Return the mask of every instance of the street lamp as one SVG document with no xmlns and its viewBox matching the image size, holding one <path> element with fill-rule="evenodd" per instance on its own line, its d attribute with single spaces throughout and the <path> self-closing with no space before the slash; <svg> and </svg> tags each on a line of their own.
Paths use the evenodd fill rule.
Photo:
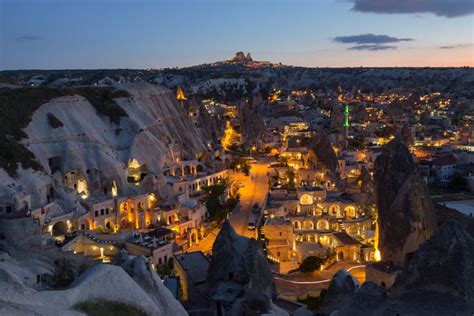
<svg viewBox="0 0 474 316">
<path fill-rule="evenodd" d="M 252 152 L 255 151 L 256 151 L 256 146 L 252 146 L 250 149 L 250 155 L 252 158 Z"/>
</svg>

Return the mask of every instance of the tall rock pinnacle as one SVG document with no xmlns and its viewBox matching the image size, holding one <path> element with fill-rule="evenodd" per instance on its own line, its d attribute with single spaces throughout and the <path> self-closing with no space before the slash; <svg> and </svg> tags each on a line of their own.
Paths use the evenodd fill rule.
<svg viewBox="0 0 474 316">
<path fill-rule="evenodd" d="M 400 137 L 396 137 L 384 147 L 382 154 L 378 157 L 375 163 L 375 178 L 378 213 L 379 237 L 379 246 L 383 261 L 403 264 L 406 259 L 406 255 L 416 250 L 418 246 L 431 237 L 436 229 L 436 221 L 434 207 L 426 187 L 420 176 L 416 165 L 410 153 Z"/>
</svg>

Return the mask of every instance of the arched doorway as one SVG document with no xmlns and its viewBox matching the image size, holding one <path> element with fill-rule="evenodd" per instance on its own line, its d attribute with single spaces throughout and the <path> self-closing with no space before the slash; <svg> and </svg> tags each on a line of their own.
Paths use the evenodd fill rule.
<svg viewBox="0 0 474 316">
<path fill-rule="evenodd" d="M 294 221 L 293 224 L 294 228 L 297 229 L 301 229 L 301 222 L 297 221 Z"/>
<path fill-rule="evenodd" d="M 198 232 L 196 229 L 192 229 L 189 234 L 189 245 L 192 246 L 193 244 L 197 244 L 199 243 Z"/>
<path fill-rule="evenodd" d="M 329 230 L 329 222 L 326 220 L 325 220 L 322 219 L 317 222 L 317 229 L 322 230 Z"/>
<path fill-rule="evenodd" d="M 52 236 L 55 237 L 62 236 L 66 234 L 68 230 L 68 228 L 67 223 L 66 223 L 63 221 L 59 221 L 55 223 L 52 228 Z"/>
<path fill-rule="evenodd" d="M 335 204 L 334 204 L 330 206 L 328 212 L 330 216 L 336 217 L 340 217 L 340 209 L 339 205 Z"/>
<path fill-rule="evenodd" d="M 303 228 L 306 229 L 314 229 L 314 223 L 312 221 L 306 220 L 308 221 L 304 221 L 303 224 Z"/>
<path fill-rule="evenodd" d="M 355 207 L 351 206 L 347 206 L 344 210 L 346 218 L 355 218 L 356 216 L 356 211 Z"/>
<path fill-rule="evenodd" d="M 121 223 L 121 227 L 123 228 L 127 228 L 128 226 L 128 222 L 126 218 L 122 218 Z"/>
</svg>

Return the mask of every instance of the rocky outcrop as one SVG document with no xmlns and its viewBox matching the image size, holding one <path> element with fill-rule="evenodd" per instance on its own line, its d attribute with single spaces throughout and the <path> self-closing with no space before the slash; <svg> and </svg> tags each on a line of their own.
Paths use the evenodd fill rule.
<svg viewBox="0 0 474 316">
<path fill-rule="evenodd" d="M 355 288 L 346 292 L 344 296 L 338 295 L 338 300 L 332 302 L 329 306 L 327 302 L 327 293 L 323 301 L 323 309 L 326 314 L 331 314 L 348 316 L 365 315 L 382 315 L 387 306 L 388 296 L 385 289 L 371 282 L 366 282 L 359 288 Z M 336 275 L 331 282 L 332 285 L 336 279 Z"/>
<path fill-rule="evenodd" d="M 259 138 L 259 136 L 265 131 L 265 126 L 263 120 L 255 110 L 245 103 L 240 106 L 240 121 L 242 134 L 244 142 L 250 144 L 256 142 Z"/>
<path fill-rule="evenodd" d="M 405 265 L 404 269 L 396 280 L 392 289 L 392 295 L 401 300 L 411 300 L 415 297 L 433 297 L 437 302 L 436 296 L 445 297 L 439 303 L 438 309 L 446 308 L 446 313 L 455 301 L 459 307 L 474 307 L 474 237 L 468 233 L 462 222 L 450 221 L 442 225 L 437 233 L 414 253 Z"/>
<path fill-rule="evenodd" d="M 316 161 L 316 163 L 320 163 L 335 175 L 338 164 L 337 156 L 334 150 L 331 142 L 328 135 L 322 129 L 315 137 L 311 146 L 310 150 L 313 154 Z"/>
<path fill-rule="evenodd" d="M 84 97 L 78 95 L 64 96 L 52 99 L 48 102 L 41 105 L 34 113 L 24 131 L 27 136 L 22 142 L 34 155 L 44 171 L 34 172 L 30 169 L 19 169 L 16 178 L 11 177 L 0 168 L 0 196 L 14 194 L 13 189 L 20 188 L 27 194 L 31 195 L 31 209 L 43 206 L 48 203 L 46 192 L 53 188 L 57 197 L 67 186 L 63 183 L 65 174 L 73 171 L 77 175 L 82 174 L 87 182 L 90 195 L 102 194 L 105 188 L 110 191 L 112 181 L 116 182 L 120 195 L 135 194 L 142 192 L 158 192 L 163 195 L 172 194 L 161 172 L 164 165 L 174 163 L 177 155 L 182 159 L 195 159 L 196 154 L 209 150 L 200 130 L 192 123 L 183 107 L 177 102 L 174 94 L 167 89 L 144 82 L 120 84 L 113 83 L 114 87 L 128 92 L 128 97 L 123 96 L 113 100 L 125 114 L 118 122 L 112 123 L 107 116 L 99 115 L 90 101 Z M 144 188 L 128 182 L 127 166 L 133 158 L 158 180 Z M 62 126 L 54 129 L 48 122 L 48 113 L 54 113 L 55 117 L 62 122 Z M 58 197 L 63 201 L 69 199 L 64 191 L 62 196 Z M 67 205 L 66 209 L 74 209 L 74 205 Z M 68 197 L 75 200 L 75 195 Z"/>
<path fill-rule="evenodd" d="M 218 144 L 221 137 L 222 137 L 225 125 L 224 126 L 224 121 L 219 121 L 218 116 L 211 116 L 207 110 L 203 107 L 199 107 L 198 114 L 198 118 L 197 122 L 205 140 L 212 144 Z"/>
<path fill-rule="evenodd" d="M 362 192 L 373 192 L 373 187 L 374 185 L 372 177 L 368 169 L 364 166 L 361 169 L 361 173 L 358 179 L 358 181 L 362 181 L 360 182 L 361 186 L 360 187 Z"/>
<path fill-rule="evenodd" d="M 459 315 L 471 315 L 474 307 L 474 234 L 471 230 L 471 226 L 474 220 L 449 212 L 444 215 L 439 230 L 410 256 L 401 272 L 398 276 L 388 295 L 384 288 L 371 282 L 366 282 L 358 289 L 352 290 L 351 282 L 344 286 L 340 276 L 335 276 L 330 285 L 334 285 L 323 301 L 324 312 L 329 314 L 335 312 L 339 315 Z"/>
<path fill-rule="evenodd" d="M 324 297 L 322 308 L 324 312 L 329 312 L 344 307 L 340 304 L 343 302 L 349 302 L 350 298 L 354 295 L 359 286 L 358 281 L 353 277 L 351 273 L 343 269 L 341 269 L 334 275 L 327 290 L 327 292 Z"/>
<path fill-rule="evenodd" d="M 132 257 L 121 264 L 123 268 L 148 295 L 155 303 L 155 304 L 161 308 L 162 315 L 167 315 L 171 312 L 175 315 L 187 315 L 187 313 L 181 304 L 173 298 L 172 294 L 169 291 L 164 285 L 162 280 L 158 277 L 157 273 L 149 268 L 145 258 L 141 256 L 139 257 Z"/>
<path fill-rule="evenodd" d="M 243 294 L 240 296 L 244 298 L 238 302 L 239 306 L 233 306 L 233 309 L 244 311 L 248 308 L 261 307 L 267 310 L 270 305 L 271 299 L 275 297 L 276 292 L 271 271 L 262 249 L 257 240 L 238 235 L 229 222 L 225 222 L 217 237 L 212 250 L 213 256 L 210 262 L 207 278 L 209 292 L 211 297 L 215 297 L 221 284 L 233 284 L 242 289 Z"/>
<path fill-rule="evenodd" d="M 253 60 L 249 52 L 246 56 L 242 51 L 240 51 L 236 53 L 234 57 L 228 60 L 230 62 L 236 63 L 243 64 L 251 63 Z"/>
<path fill-rule="evenodd" d="M 414 145 L 415 141 L 413 134 L 413 132 L 410 127 L 409 125 L 405 124 L 402 128 L 400 132 L 404 142 L 406 146 L 410 146 Z"/>
<path fill-rule="evenodd" d="M 0 315 L 82 315 L 73 309 L 75 305 L 83 302 L 110 301 L 124 303 L 142 311 L 149 315 L 188 315 L 181 305 L 164 286 L 156 273 L 149 270 L 143 259 L 138 258 L 133 260 L 133 263 L 129 269 L 130 276 L 120 267 L 112 265 L 98 264 L 93 266 L 87 270 L 67 289 L 59 290 L 49 290 L 37 291 L 24 281 L 26 278 L 35 282 L 37 274 L 44 273 L 43 269 L 39 269 L 36 262 L 31 261 L 29 266 L 22 266 L 12 259 L 8 259 L 0 263 Z M 11 275 L 5 278 L 5 271 Z"/>
<path fill-rule="evenodd" d="M 399 136 L 384 147 L 382 154 L 375 161 L 375 181 L 378 212 L 379 238 L 379 245 L 383 261 L 403 264 L 408 254 L 415 251 L 420 245 L 432 236 L 436 229 L 436 220 L 434 207 L 426 187 L 420 176 L 415 163 L 410 153 Z"/>
</svg>

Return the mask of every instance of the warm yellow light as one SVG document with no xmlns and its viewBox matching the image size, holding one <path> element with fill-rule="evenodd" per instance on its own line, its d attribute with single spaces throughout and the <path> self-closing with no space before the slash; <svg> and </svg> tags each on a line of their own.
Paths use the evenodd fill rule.
<svg viewBox="0 0 474 316">
<path fill-rule="evenodd" d="M 381 259 L 381 254 L 379 250 L 377 249 L 375 249 L 374 258 L 376 262 L 377 262 L 381 261 L 382 257 Z"/>
</svg>

